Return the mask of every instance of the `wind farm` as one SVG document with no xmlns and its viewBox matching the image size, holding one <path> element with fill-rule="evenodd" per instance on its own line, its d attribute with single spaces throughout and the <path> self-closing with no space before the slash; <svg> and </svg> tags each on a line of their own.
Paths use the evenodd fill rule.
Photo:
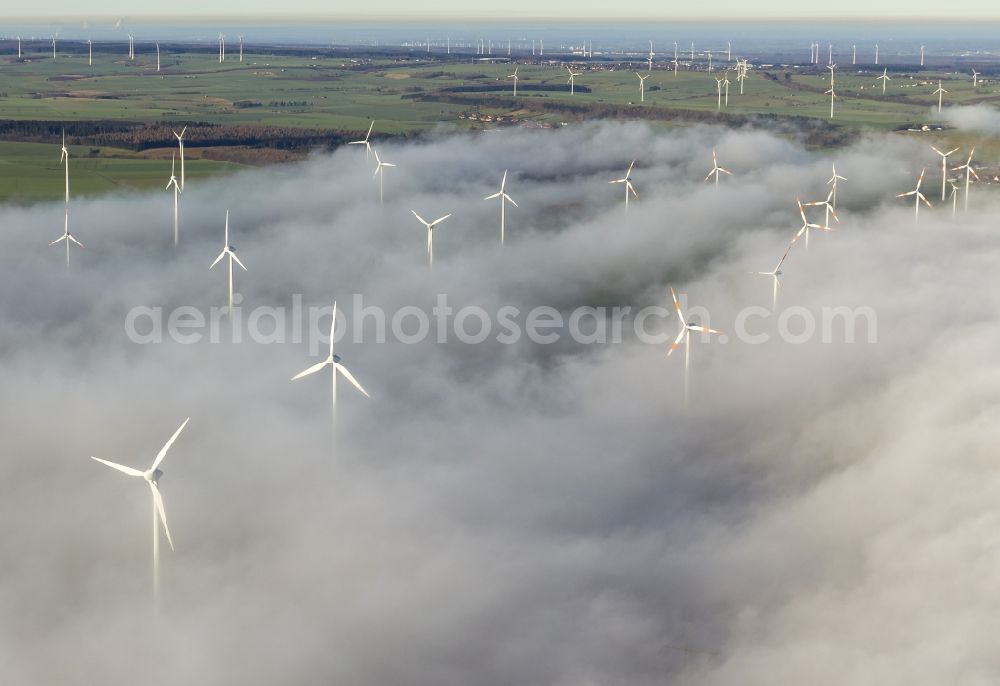
<svg viewBox="0 0 1000 686">
<path fill-rule="evenodd" d="M 994 672 L 996 473 L 996 345 L 1000 338 L 1000 291 L 991 284 L 1000 254 L 1000 47 L 995 20 L 941 20 L 862 21 L 833 6 L 819 19 L 760 20 L 713 6 L 711 21 L 659 19 L 642 3 L 618 23 L 594 18 L 606 8 L 535 6 L 548 20 L 505 6 L 499 20 L 447 21 L 420 7 L 408 21 L 272 15 L 256 0 L 231 13 L 188 16 L 171 4 L 146 19 L 137 0 L 127 16 L 0 20 L 0 428 L 0 530 L 0 678 L 17 684 L 276 683 L 697 686 L 985 683 Z"/>
</svg>

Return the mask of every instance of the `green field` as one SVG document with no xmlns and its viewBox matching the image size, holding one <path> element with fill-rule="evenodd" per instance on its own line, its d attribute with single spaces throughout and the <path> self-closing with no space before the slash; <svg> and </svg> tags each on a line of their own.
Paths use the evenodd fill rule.
<svg viewBox="0 0 1000 686">
<path fill-rule="evenodd" d="M 646 101 L 640 105 L 637 71 L 646 75 L 645 64 L 575 63 L 576 84 L 592 91 L 530 90 L 537 86 L 564 87 L 568 73 L 560 62 L 519 64 L 519 100 L 512 100 L 511 64 L 414 57 L 363 59 L 346 56 L 248 54 L 243 64 L 231 56 L 223 65 L 212 54 L 163 52 L 161 72 L 157 72 L 155 53 L 141 52 L 135 62 L 96 50 L 92 67 L 76 45 L 74 54 L 33 53 L 20 61 L 9 55 L 0 59 L 0 119 L 63 122 L 117 121 L 175 125 L 192 122 L 365 132 L 371 119 L 377 121 L 375 135 L 416 133 L 441 125 L 476 127 L 493 125 L 458 117 L 461 111 L 553 124 L 587 116 L 554 112 L 551 105 L 618 106 L 624 117 L 640 119 L 651 114 L 650 108 L 671 108 L 704 113 L 710 122 L 718 108 L 717 79 L 722 73 L 681 68 L 676 75 L 664 62 L 646 80 Z M 837 72 L 834 125 L 852 128 L 888 129 L 934 122 L 938 79 L 948 91 L 945 104 L 1000 103 L 997 84 L 989 80 L 974 90 L 970 76 L 953 73 L 892 73 L 885 97 L 876 79 L 880 72 Z M 808 117 L 829 122 L 828 74 L 825 69 L 784 69 L 751 70 L 743 96 L 731 71 L 727 113 Z M 167 183 L 168 150 L 127 150 L 123 148 L 74 146 L 72 153 L 74 194 L 93 194 L 124 188 L 150 188 Z M 57 136 L 50 142 L 0 142 L 0 200 L 22 202 L 59 197 L 62 187 Z M 236 157 L 227 162 L 225 152 L 197 159 L 205 151 L 189 147 L 188 177 L 220 174 L 247 160 Z M 485 93 L 443 93 L 443 89 L 472 86 L 498 89 Z M 501 97 L 505 107 L 494 104 Z"/>
</svg>

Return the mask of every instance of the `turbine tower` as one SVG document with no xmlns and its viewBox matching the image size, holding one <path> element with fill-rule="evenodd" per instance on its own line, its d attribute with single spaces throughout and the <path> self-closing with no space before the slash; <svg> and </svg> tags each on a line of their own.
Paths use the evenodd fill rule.
<svg viewBox="0 0 1000 686">
<path fill-rule="evenodd" d="M 376 149 L 372 146 L 372 151 L 377 163 L 377 165 L 373 177 L 378 176 L 379 180 L 380 200 L 380 207 L 383 203 L 384 175 L 385 168 L 394 167 L 397 165 L 391 163 L 382 161 L 379 156 Z"/>
<path fill-rule="evenodd" d="M 181 190 L 175 172 L 176 155 L 173 156 L 172 161 L 171 175 L 165 190 L 169 190 L 172 186 L 174 189 L 174 242 L 175 248 L 179 243 L 179 197 Z"/>
</svg>

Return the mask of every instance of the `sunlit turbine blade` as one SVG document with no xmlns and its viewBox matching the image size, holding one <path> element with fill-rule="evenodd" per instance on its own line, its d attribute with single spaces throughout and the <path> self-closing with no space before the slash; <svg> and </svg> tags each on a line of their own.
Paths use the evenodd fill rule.
<svg viewBox="0 0 1000 686">
<path fill-rule="evenodd" d="M 79 246 L 79 247 L 84 248 L 85 246 L 79 241 L 74 237 L 71 235 L 67 234 L 67 238 L 71 241 Z"/>
<path fill-rule="evenodd" d="M 485 196 L 484 200 L 489 200 L 494 199 L 501 196 L 503 194 L 502 191 L 486 197 Z"/>
<path fill-rule="evenodd" d="M 91 456 L 92 459 L 112 468 L 131 476 L 142 477 L 144 476 L 144 472 L 139 470 L 96 457 Z"/>
<path fill-rule="evenodd" d="M 417 213 L 413 210 L 411 210 L 412 213 L 418 220 L 419 221 L 427 227 L 429 223 L 425 220 Z"/>
<path fill-rule="evenodd" d="M 343 365 L 339 363 L 335 363 L 335 372 L 338 371 L 342 373 L 344 377 L 364 395 L 370 398 L 369 394 Z"/>
<path fill-rule="evenodd" d="M 314 365 L 294 376 L 291 380 L 293 381 L 315 373 L 319 371 L 325 367 L 331 361 L 328 360 L 321 362 Z"/>
<path fill-rule="evenodd" d="M 162 497 L 157 486 L 154 482 L 150 481 L 149 483 L 156 508 L 167 539 L 172 551 L 174 550 L 174 548 L 167 523 Z"/>
<path fill-rule="evenodd" d="M 431 226 L 435 226 L 445 220 L 451 216 L 452 216 L 451 213 L 448 214 L 439 218 L 435 220 L 431 223 Z"/>
<path fill-rule="evenodd" d="M 230 251 L 229 255 L 230 254 L 232 258 L 240 267 L 244 269 L 244 271 L 248 271 L 247 269 L 240 260 L 234 252 Z"/>
<path fill-rule="evenodd" d="M 721 331 L 697 325 L 689 325 L 687 328 L 692 331 L 704 333 L 716 334 L 718 335 L 723 333 Z"/>
<path fill-rule="evenodd" d="M 687 333 L 686 327 L 684 327 L 672 343 L 667 353 L 668 358 L 680 345 L 682 341 Z"/>
<path fill-rule="evenodd" d="M 682 327 L 686 326 L 686 321 L 685 321 L 681 311 L 681 306 L 675 292 L 671 286 L 670 290 L 672 298 L 676 313 L 681 323 Z"/>
<path fill-rule="evenodd" d="M 224 249 L 210 266 L 210 269 L 214 268 L 225 256 L 227 251 Z"/>
<path fill-rule="evenodd" d="M 158 454 L 150 469 L 151 471 L 155 471 L 166 455 L 169 449 L 175 441 L 190 420 L 190 418 L 184 419 L 184 421 L 171 437 L 164 445 Z"/>
</svg>

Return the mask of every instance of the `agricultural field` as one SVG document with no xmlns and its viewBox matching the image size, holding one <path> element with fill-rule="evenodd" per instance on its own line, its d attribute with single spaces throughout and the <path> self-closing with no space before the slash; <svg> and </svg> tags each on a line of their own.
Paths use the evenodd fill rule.
<svg viewBox="0 0 1000 686">
<path fill-rule="evenodd" d="M 970 75 L 953 71 L 893 71 L 884 96 L 875 69 L 837 71 L 835 117 L 830 120 L 829 75 L 823 67 L 751 69 L 742 94 L 734 71 L 729 71 L 728 105 L 723 91 L 721 113 L 718 79 L 728 74 L 699 63 L 693 70 L 684 62 L 676 74 L 665 61 L 648 73 L 645 62 L 526 60 L 518 62 L 519 95 L 513 99 L 512 64 L 443 56 L 350 54 L 346 51 L 296 49 L 292 54 L 257 50 L 248 52 L 242 64 L 232 54 L 221 65 L 214 53 L 164 45 L 158 72 L 153 46 L 142 45 L 133 63 L 122 51 L 110 55 L 106 46 L 95 46 L 93 67 L 88 64 L 85 44 L 67 44 L 54 61 L 46 45 L 29 46 L 23 60 L 16 59 L 16 46 L 0 42 L 0 122 L 8 128 L 0 138 L 0 201 L 26 203 L 58 197 L 62 189 L 59 167 L 59 128 L 70 125 L 75 194 L 97 194 L 124 188 L 149 188 L 166 183 L 172 139 L 170 129 L 192 124 L 236 138 L 223 144 L 196 130 L 187 149 L 189 177 L 219 174 L 246 164 L 262 164 L 299 158 L 318 145 L 334 146 L 363 135 L 372 119 L 376 121 L 375 137 L 410 136 L 441 126 L 482 128 L 502 124 L 553 126 L 593 116 L 648 119 L 664 126 L 694 120 L 740 123 L 731 116 L 807 117 L 844 129 L 898 129 L 935 123 L 938 80 L 947 89 L 946 104 L 1000 103 L 1000 89 L 995 78 L 985 78 L 974 89 Z M 145 127 L 127 143 L 97 144 L 90 132 L 114 122 Z M 574 94 L 569 91 L 566 63 L 577 73 Z M 647 75 L 644 101 L 640 104 L 638 72 Z M 311 132 L 302 139 L 288 133 L 298 130 Z"/>
</svg>

